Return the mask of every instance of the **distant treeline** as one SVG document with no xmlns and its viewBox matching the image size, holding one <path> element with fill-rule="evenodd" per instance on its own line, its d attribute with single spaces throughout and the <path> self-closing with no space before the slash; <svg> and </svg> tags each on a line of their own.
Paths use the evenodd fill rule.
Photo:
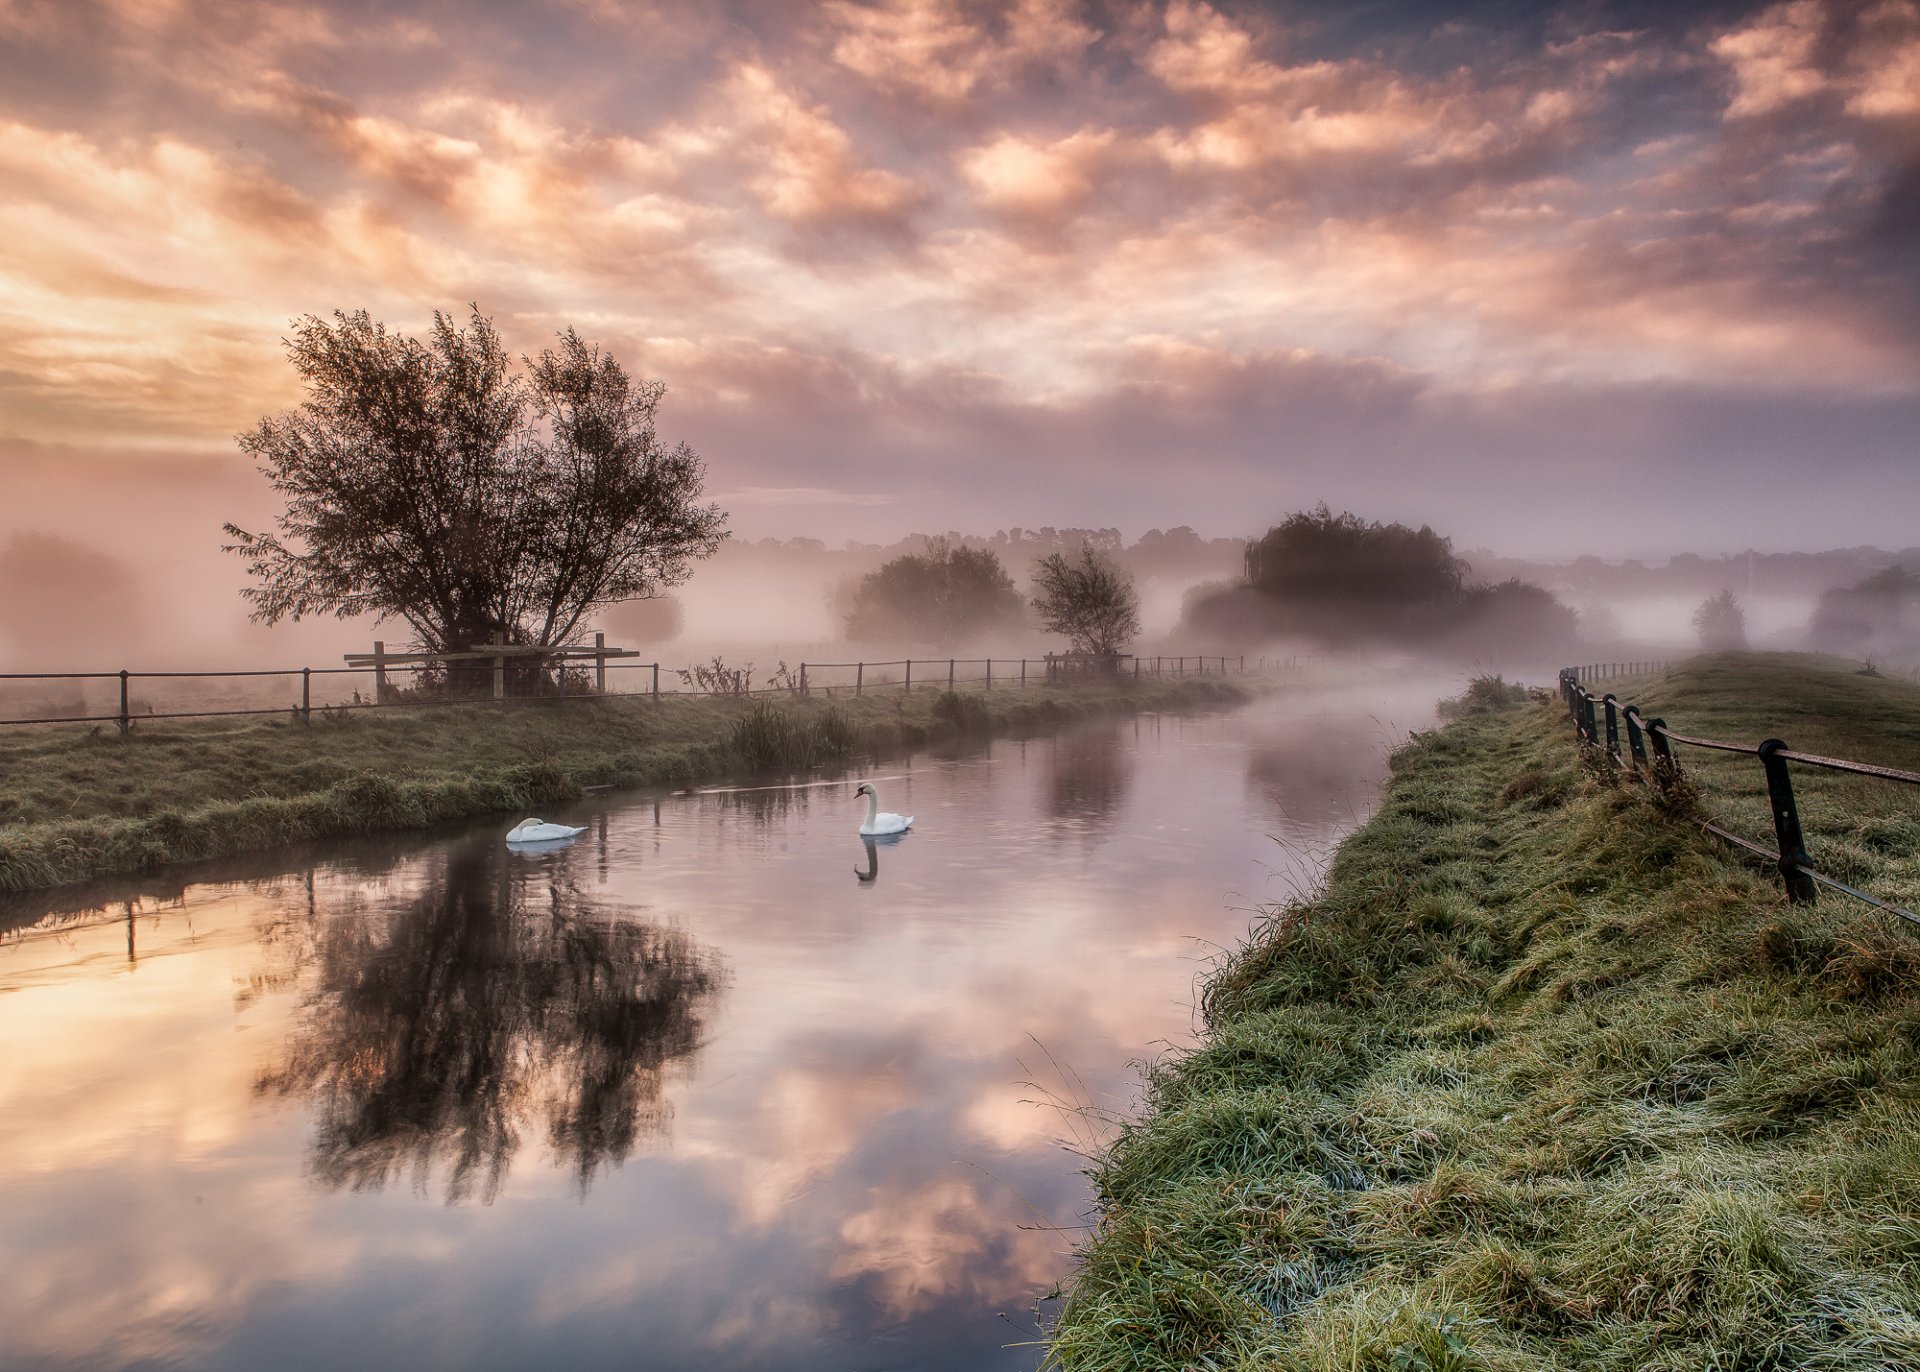
<svg viewBox="0 0 1920 1372">
<path fill-rule="evenodd" d="M 1021 572 L 1031 563 L 1055 554 L 1072 556 L 1089 547 L 1136 577 L 1194 577 L 1222 575 L 1240 563 L 1247 540 L 1241 537 L 1204 538 L 1189 526 L 1150 530 L 1130 544 L 1118 528 L 1044 527 L 1034 529 L 1015 527 L 981 535 L 954 530 L 912 534 L 888 544 L 852 541 L 831 545 L 817 538 L 734 540 L 722 546 L 715 559 L 724 562 L 825 562 L 844 574 L 861 575 L 901 556 L 924 556 L 932 546 L 993 552 L 1010 571 Z"/>
</svg>

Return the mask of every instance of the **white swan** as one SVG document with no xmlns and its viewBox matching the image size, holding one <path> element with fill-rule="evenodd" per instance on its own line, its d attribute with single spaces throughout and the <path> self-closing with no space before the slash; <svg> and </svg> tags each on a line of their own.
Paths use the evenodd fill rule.
<svg viewBox="0 0 1920 1372">
<path fill-rule="evenodd" d="M 509 831 L 506 840 L 509 844 L 540 843 L 573 838 L 587 831 L 585 826 L 575 827 L 545 822 L 537 818 L 527 818 Z"/>
<path fill-rule="evenodd" d="M 869 800 L 866 821 L 860 827 L 858 833 L 863 836 L 879 836 L 903 833 L 913 824 L 914 816 L 902 816 L 895 813 L 878 811 L 877 793 L 871 783 L 863 782 L 856 788 L 855 795 L 865 794 Z"/>
</svg>

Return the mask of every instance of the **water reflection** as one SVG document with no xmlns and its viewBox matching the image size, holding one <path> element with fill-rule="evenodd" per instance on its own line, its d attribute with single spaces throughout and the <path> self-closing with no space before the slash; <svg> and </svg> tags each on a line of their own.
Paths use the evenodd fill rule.
<svg viewBox="0 0 1920 1372">
<path fill-rule="evenodd" d="M 1133 754 L 1120 722 L 1091 725 L 1061 734 L 1054 741 L 1048 783 L 1048 809 L 1054 819 L 1099 830 L 1108 826 L 1124 800 L 1132 780 Z"/>
<path fill-rule="evenodd" d="M 1247 754 L 1343 737 L 1321 715 L 1341 703 L 1271 700 L 1229 717 L 1148 719 L 997 743 L 954 762 L 921 754 L 873 780 L 925 829 L 891 854 L 856 849 L 851 782 L 584 800 L 568 819 L 592 828 L 567 852 L 510 856 L 496 819 L 427 836 L 371 837 L 77 893 L 52 893 L 32 926 L 0 939 L 0 1227 L 0 1369 L 320 1369 L 340 1366 L 603 1369 L 648 1367 L 1031 1372 L 1040 1355 L 1018 1343 L 1088 1211 L 1082 1158 L 1062 1150 L 1056 1102 L 1124 1118 L 1137 1096 L 1136 1060 L 1191 1032 L 1194 967 L 1244 930 L 1250 885 L 1271 863 L 1274 807 Z M 726 949 L 725 996 L 710 947 Z"/>
<path fill-rule="evenodd" d="M 860 882 L 865 883 L 876 881 L 879 871 L 878 850 L 897 846 L 909 833 L 904 832 L 882 835 L 860 835 L 868 864 L 864 870 L 856 867 L 855 874 Z"/>
<path fill-rule="evenodd" d="M 1393 743 L 1392 727 L 1373 717 L 1322 713 L 1293 717 L 1261 738 L 1250 750 L 1247 765 L 1248 788 L 1271 808 L 1279 819 L 1293 826 L 1308 828 L 1355 824 L 1362 813 L 1372 808 L 1372 796 L 1386 772 L 1386 756 Z"/>
<path fill-rule="evenodd" d="M 496 1197 L 527 1126 L 544 1127 L 549 1149 L 585 1189 L 602 1165 L 624 1161 L 639 1138 L 664 1128 L 672 1110 L 661 1090 L 666 1066 L 693 1053 L 722 979 L 716 957 L 685 934 L 596 907 L 558 873 L 543 880 L 487 841 L 445 849 L 423 874 L 417 895 L 384 911 L 312 923 L 291 944 L 315 969 L 283 1061 L 260 1076 L 260 1094 L 311 1097 L 316 1111 L 310 1168 L 329 1187 L 378 1188 L 406 1174 L 423 1189 L 436 1165 L 445 1170 L 447 1201 Z M 263 973 L 263 980 L 285 984 L 285 969 Z"/>
</svg>

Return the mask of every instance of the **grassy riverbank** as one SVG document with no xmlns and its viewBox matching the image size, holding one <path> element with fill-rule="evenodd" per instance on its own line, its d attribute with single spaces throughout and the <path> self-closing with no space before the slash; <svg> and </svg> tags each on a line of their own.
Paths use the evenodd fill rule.
<svg viewBox="0 0 1920 1372">
<path fill-rule="evenodd" d="M 1249 688 L 1223 679 L 1190 678 L 1166 683 L 996 690 L 984 693 L 892 692 L 831 699 L 615 698 L 563 706 L 536 704 L 444 710 L 398 708 L 317 714 L 310 725 L 284 718 L 141 723 L 127 737 L 95 726 L 35 726 L 0 734 L 0 891 L 26 890 L 330 836 L 412 828 L 484 813 L 519 814 L 580 796 L 586 788 L 682 784 L 780 768 L 796 768 L 905 748 L 957 733 L 1046 728 L 1102 713 L 1203 708 L 1247 700 Z"/>
<path fill-rule="evenodd" d="M 1208 985 L 1202 1045 L 1155 1066 L 1143 1119 L 1124 1130 L 1095 1172 L 1104 1212 L 1066 1299 L 1051 1351 L 1062 1368 L 1489 1369 L 1909 1368 L 1920 1358 L 1920 931 L 1838 897 L 1789 909 L 1776 879 L 1580 758 L 1558 700 L 1469 716 L 1404 748 L 1380 812 L 1343 847 L 1319 896 L 1274 912 Z M 1752 742 L 1776 733 L 1801 748 L 1920 769 L 1920 690 L 1801 659 L 1716 657 L 1620 689 L 1683 731 Z M 1878 786 L 1865 815 L 1846 811 L 1839 788 L 1809 781 L 1813 857 L 1911 905 L 1920 894 L 1920 801 L 1909 788 Z M 1704 810 L 1723 817 L 1750 804 L 1755 783 L 1717 762 L 1695 773 Z"/>
</svg>

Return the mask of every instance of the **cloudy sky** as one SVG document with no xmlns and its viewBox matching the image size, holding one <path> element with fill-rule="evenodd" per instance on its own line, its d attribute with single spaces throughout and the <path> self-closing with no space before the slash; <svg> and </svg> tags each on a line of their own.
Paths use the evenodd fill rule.
<svg viewBox="0 0 1920 1372">
<path fill-rule="evenodd" d="M 1787 4 L 1243 3 L 1238 0 L 691 0 L 399 5 L 340 0 L 0 0 L 0 484 L 0 524 L 216 544 L 218 521 L 270 509 L 233 435 L 300 397 L 281 342 L 296 315 L 362 308 L 407 331 L 473 301 L 526 351 L 571 324 L 668 389 L 662 428 L 695 444 L 740 534 L 889 538 L 917 529 L 1084 524 L 1245 534 L 1320 500 L 1519 554 L 1649 554 L 1920 540 L 1920 0 L 1793 0 Z"/>
</svg>

